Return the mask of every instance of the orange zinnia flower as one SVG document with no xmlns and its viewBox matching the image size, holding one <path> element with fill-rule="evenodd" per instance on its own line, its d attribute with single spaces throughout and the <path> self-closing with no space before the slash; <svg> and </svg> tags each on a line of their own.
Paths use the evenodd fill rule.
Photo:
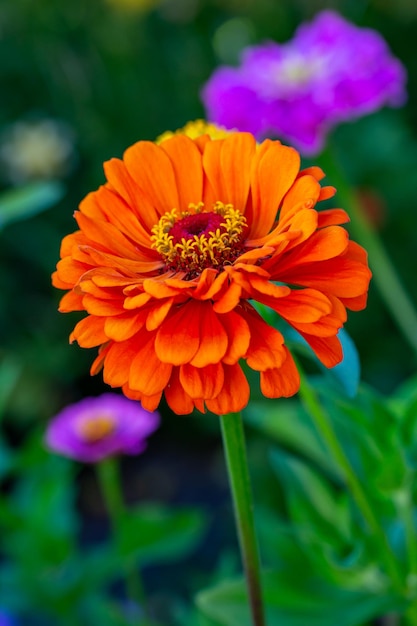
<svg viewBox="0 0 417 626">
<path fill-rule="evenodd" d="M 81 310 L 89 314 L 76 325 L 70 337 L 86 348 L 101 346 L 91 372 L 103 371 L 104 381 L 113 387 L 121 387 L 126 396 L 140 400 L 146 409 L 155 410 L 164 392 L 168 404 L 176 414 L 188 414 L 195 408 L 221 414 L 240 411 L 249 400 L 249 386 L 239 362 L 244 359 L 249 367 L 259 372 L 262 393 L 269 398 L 294 395 L 299 387 L 299 374 L 281 333 L 266 323 L 251 304 L 251 299 L 272 308 L 304 337 L 322 363 L 330 368 L 342 360 L 342 349 L 336 334 L 346 320 L 346 308 L 359 310 L 365 307 L 370 274 L 365 250 L 349 239 L 347 231 L 339 225 L 349 221 L 343 209 L 316 211 L 316 203 L 334 195 L 334 188 L 319 186 L 324 173 L 317 167 L 300 170 L 300 154 L 276 141 L 267 140 L 258 145 L 249 133 L 232 133 L 227 138 L 212 140 L 207 134 L 194 139 L 178 134 L 158 145 L 141 140 L 126 151 L 122 160 L 113 159 L 104 164 L 107 183 L 84 199 L 75 215 L 80 230 L 64 238 L 53 284 L 67 291 L 59 305 L 62 312 Z"/>
</svg>

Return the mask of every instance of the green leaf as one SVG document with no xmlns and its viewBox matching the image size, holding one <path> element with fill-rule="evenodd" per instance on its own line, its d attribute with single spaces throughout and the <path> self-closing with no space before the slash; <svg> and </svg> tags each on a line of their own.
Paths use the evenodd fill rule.
<svg viewBox="0 0 417 626">
<path fill-rule="evenodd" d="M 245 421 L 263 433 L 269 438 L 283 446 L 311 460 L 333 476 L 339 477 L 340 473 L 317 433 L 311 419 L 298 400 L 285 399 L 273 401 L 268 400 L 251 402 L 244 412 Z"/>
<path fill-rule="evenodd" d="M 367 591 L 356 591 L 335 586 L 322 580 L 299 571 L 289 571 L 284 567 L 282 570 L 263 573 L 262 584 L 266 609 L 266 621 L 269 626 L 353 626 L 363 626 L 367 621 L 390 612 L 399 611 L 405 605 L 398 598 L 382 591 L 374 593 Z M 202 591 L 196 597 L 197 607 L 209 621 L 210 626 L 252 626 L 248 608 L 245 583 L 241 580 L 227 581 L 214 588 Z"/>
<path fill-rule="evenodd" d="M 123 520 L 120 532 L 120 548 L 123 558 L 130 559 L 143 565 L 145 564 L 181 558 L 192 550 L 201 538 L 206 525 L 204 516 L 201 511 L 193 509 L 177 509 L 173 510 L 156 504 L 141 505 L 130 511 Z"/>
<path fill-rule="evenodd" d="M 321 405 L 331 420 L 333 428 L 347 455 L 353 468 L 371 499 L 380 497 L 389 498 L 393 491 L 403 488 L 408 478 L 398 420 L 389 406 L 387 399 L 371 388 L 361 384 L 354 401 L 340 395 L 335 388 L 329 387 L 323 377 L 308 378 L 310 384 L 318 395 Z"/>
<path fill-rule="evenodd" d="M 41 181 L 28 184 L 22 187 L 9 190 L 0 195 L 0 229 L 12 222 L 29 218 L 49 208 L 58 202 L 62 197 L 64 193 L 64 189 L 63 185 L 56 181 Z"/>
<path fill-rule="evenodd" d="M 315 530 L 318 537 L 322 537 L 327 543 L 336 543 L 347 542 L 351 540 L 351 522 L 350 513 L 345 493 L 336 493 L 336 489 L 325 478 L 315 471 L 304 462 L 278 449 L 273 449 L 270 456 L 272 465 L 285 491 L 287 503 L 293 520 Z"/>
<path fill-rule="evenodd" d="M 15 387 L 23 369 L 22 365 L 11 355 L 5 353 L 1 360 L 0 367 L 0 420 L 1 420 L 10 397 Z"/>
</svg>

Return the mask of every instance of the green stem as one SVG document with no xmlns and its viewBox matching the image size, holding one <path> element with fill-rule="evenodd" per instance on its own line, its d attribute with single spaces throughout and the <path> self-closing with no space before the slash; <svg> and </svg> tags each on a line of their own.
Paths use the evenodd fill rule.
<svg viewBox="0 0 417 626">
<path fill-rule="evenodd" d="M 240 413 L 228 414 L 220 417 L 223 442 L 228 473 L 233 502 L 240 547 L 245 574 L 253 626 L 265 626 L 265 621 L 260 576 L 260 562 L 254 522 L 252 497 L 250 483 L 242 419 Z"/>
<path fill-rule="evenodd" d="M 326 412 L 321 405 L 315 392 L 308 382 L 301 368 L 298 367 L 301 376 L 300 395 L 302 401 L 313 420 L 317 430 L 326 444 L 335 461 L 342 471 L 351 494 L 361 512 L 371 534 L 376 541 L 385 565 L 386 571 L 389 576 L 395 589 L 402 594 L 405 591 L 401 573 L 398 566 L 396 558 L 390 546 L 384 530 L 375 514 L 359 481 L 334 431 L 330 420 Z"/>
<path fill-rule="evenodd" d="M 105 500 L 108 513 L 110 517 L 114 534 L 117 542 L 120 540 L 120 530 L 123 519 L 126 514 L 126 508 L 123 499 L 118 461 L 116 458 L 109 457 L 96 465 L 98 475 L 103 495 Z M 139 572 L 135 569 L 129 567 L 125 569 L 125 576 L 126 588 L 128 596 L 133 602 L 142 609 L 145 617 L 140 622 L 143 626 L 147 626 L 149 622 L 147 614 L 147 607 L 146 598 Z"/>
<path fill-rule="evenodd" d="M 337 189 L 342 205 L 347 211 L 351 219 L 351 229 L 358 241 L 365 247 L 369 254 L 370 265 L 373 273 L 373 278 L 386 305 L 401 331 L 413 349 L 417 352 L 417 314 L 415 308 L 403 286 L 380 239 L 367 218 L 358 198 L 345 178 L 342 169 L 338 165 L 334 155 L 326 152 L 322 155 L 325 171 L 330 181 Z"/>
<path fill-rule="evenodd" d="M 409 566 L 408 574 L 415 579 L 417 578 L 417 541 L 415 525 L 413 515 L 413 503 L 411 493 L 411 485 L 409 489 L 405 489 L 399 493 L 396 499 L 397 503 L 397 508 L 399 511 L 399 515 L 402 520 L 404 526 Z"/>
</svg>

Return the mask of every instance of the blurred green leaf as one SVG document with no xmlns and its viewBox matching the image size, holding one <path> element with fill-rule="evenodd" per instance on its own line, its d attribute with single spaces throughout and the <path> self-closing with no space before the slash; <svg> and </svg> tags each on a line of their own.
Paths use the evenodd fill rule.
<svg viewBox="0 0 417 626">
<path fill-rule="evenodd" d="M 364 626 L 365 622 L 386 613 L 400 610 L 403 605 L 397 598 L 389 594 L 355 591 L 334 586 L 324 581 L 300 571 L 283 568 L 282 570 L 263 573 L 262 580 L 268 626 L 332 626 Z M 210 620 L 211 626 L 251 626 L 252 622 L 248 611 L 246 590 L 244 580 L 234 580 L 221 584 L 214 588 L 202 591 L 196 597 L 197 606 L 203 615 Z"/>
<path fill-rule="evenodd" d="M 351 516 L 345 492 L 336 492 L 335 487 L 330 485 L 329 481 L 302 461 L 278 449 L 273 449 L 270 456 L 272 465 L 286 493 L 286 498 L 291 514 L 292 520 L 304 524 L 306 528 L 314 527 L 318 536 L 322 537 L 327 542 L 331 543 L 351 540 Z"/>
<path fill-rule="evenodd" d="M 276 442 L 311 460 L 335 477 L 340 476 L 340 472 L 327 452 L 323 443 L 316 431 L 310 417 L 297 399 L 291 399 L 277 400 L 273 402 L 265 400 L 250 402 L 244 413 L 245 421 L 268 437 L 272 443 Z"/>
<path fill-rule="evenodd" d="M 13 189 L 3 192 L 0 196 L 0 229 L 12 222 L 29 218 L 49 208 L 58 202 L 64 196 L 64 188 L 62 184 L 56 181 L 40 181 L 38 182 L 30 183 L 22 187 Z"/>
<path fill-rule="evenodd" d="M 4 354 L 1 359 L 0 366 L 0 421 L 8 402 L 9 398 L 15 387 L 22 370 L 21 364 L 12 355 Z"/>
<path fill-rule="evenodd" d="M 171 509 L 165 506 L 154 504 L 146 504 L 134 508 L 124 517 L 120 532 L 121 537 L 120 546 L 122 557 L 134 562 L 138 561 L 142 565 L 159 561 L 165 562 L 182 557 L 193 549 L 201 538 L 205 528 L 205 518 L 202 512 L 195 509 Z"/>
</svg>

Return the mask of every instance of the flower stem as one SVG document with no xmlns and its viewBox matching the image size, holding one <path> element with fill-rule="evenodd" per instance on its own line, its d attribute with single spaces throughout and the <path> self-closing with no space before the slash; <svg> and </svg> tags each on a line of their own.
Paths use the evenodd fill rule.
<svg viewBox="0 0 417 626">
<path fill-rule="evenodd" d="M 367 249 L 374 280 L 379 290 L 381 296 L 395 321 L 412 348 L 417 352 L 417 312 L 402 284 L 380 239 L 370 224 L 365 214 L 358 198 L 346 180 L 343 172 L 333 154 L 323 153 L 322 157 L 326 174 L 337 189 L 341 202 L 345 207 L 351 219 L 351 229 L 361 244 Z"/>
<path fill-rule="evenodd" d="M 123 518 L 126 514 L 126 508 L 123 499 L 118 460 L 110 456 L 96 465 L 101 488 L 106 504 L 107 510 L 111 520 L 113 532 L 115 536 L 116 542 L 119 542 L 121 526 Z M 141 578 L 137 570 L 130 567 L 125 568 L 125 578 L 127 594 L 130 600 L 142 610 L 144 615 L 140 622 L 141 626 L 149 626 L 149 621 L 147 614 L 147 604 Z"/>
<path fill-rule="evenodd" d="M 399 593 L 404 594 L 404 585 L 397 561 L 389 543 L 383 527 L 375 514 L 359 481 L 344 451 L 337 438 L 328 415 L 321 405 L 315 392 L 307 380 L 302 370 L 298 365 L 301 377 L 300 390 L 301 400 L 314 422 L 316 428 L 326 444 L 335 461 L 341 469 L 351 494 L 363 517 L 372 536 L 376 541 L 385 565 L 386 572 L 390 578 L 393 586 Z"/>
<path fill-rule="evenodd" d="M 245 574 L 253 626 L 265 626 L 265 621 L 260 576 L 260 562 L 254 522 L 253 506 L 242 419 L 240 413 L 227 414 L 220 417 L 223 442 L 230 486 L 231 489 L 240 548 Z"/>
<path fill-rule="evenodd" d="M 417 540 L 414 519 L 414 508 L 412 494 L 412 487 L 410 484 L 408 487 L 398 493 L 396 498 L 395 498 L 400 519 L 403 521 L 409 566 L 408 576 L 412 578 L 414 587 L 417 579 Z"/>
</svg>

